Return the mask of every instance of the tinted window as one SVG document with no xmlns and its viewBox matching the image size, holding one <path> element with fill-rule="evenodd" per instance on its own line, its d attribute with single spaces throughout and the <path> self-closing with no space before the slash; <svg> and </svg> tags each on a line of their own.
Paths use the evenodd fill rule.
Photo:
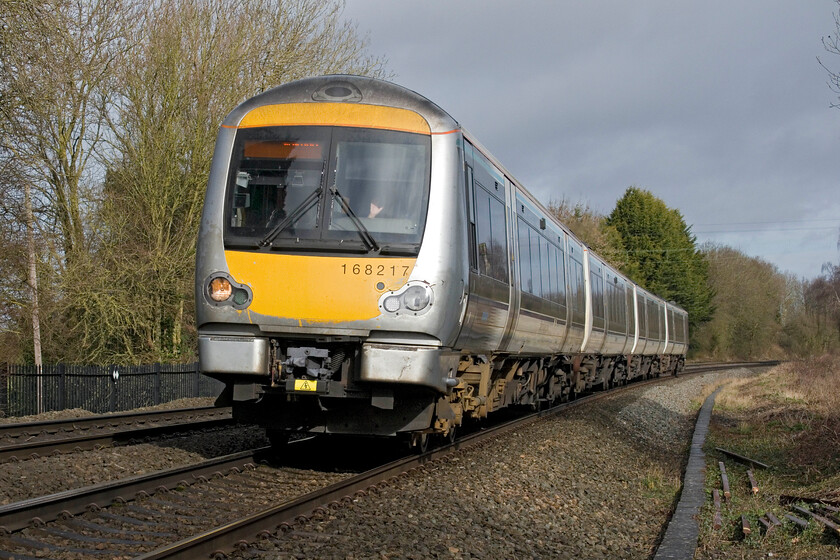
<svg viewBox="0 0 840 560">
<path fill-rule="evenodd" d="M 529 241 L 531 257 L 531 274 L 533 285 L 533 289 L 531 293 L 541 297 L 542 289 L 541 261 L 542 257 L 540 253 L 540 237 L 532 228 L 528 227 L 529 231 Z"/>
<path fill-rule="evenodd" d="M 592 301 L 592 311 L 595 318 L 604 319 L 604 289 L 602 276 L 598 272 L 594 271 L 590 271 Z"/>
<path fill-rule="evenodd" d="M 238 133 L 231 168 L 227 231 L 236 236 L 261 236 L 298 209 L 293 220 L 280 235 L 310 238 L 319 236 L 317 220 L 317 199 L 313 198 L 322 189 L 324 172 L 330 149 L 330 130 L 318 127 L 272 128 L 245 129 Z"/>
<path fill-rule="evenodd" d="M 238 243 L 255 239 L 266 245 L 291 249 L 318 247 L 336 248 L 373 246 L 360 240 L 360 230 L 364 230 L 383 250 L 390 244 L 418 247 L 422 237 L 428 201 L 430 164 L 430 138 L 424 135 L 384 130 L 322 127 L 261 127 L 238 130 L 231 161 L 226 227 L 226 242 Z"/>
<path fill-rule="evenodd" d="M 501 281 L 508 282 L 506 230 L 505 223 L 505 208 L 502 202 L 490 194 L 487 190 L 476 184 L 474 191 L 478 254 L 478 269 L 481 274 L 494 278 Z"/>
<path fill-rule="evenodd" d="M 649 334 L 647 326 L 646 307 L 646 299 L 643 295 L 639 294 L 637 298 L 637 312 L 639 320 L 639 333 L 640 337 L 645 338 L 649 338 L 650 334 Z"/>
<path fill-rule="evenodd" d="M 607 294 L 609 314 L 609 320 L 610 330 L 617 332 L 625 332 L 626 328 L 626 305 L 625 301 L 626 293 L 626 288 L 624 282 L 620 280 L 616 282 L 613 276 L 613 280 L 607 280 Z"/>
<path fill-rule="evenodd" d="M 560 303 L 564 303 L 565 299 L 566 285 L 564 256 L 564 252 L 561 248 L 557 248 L 557 298 Z"/>
<path fill-rule="evenodd" d="M 560 303 L 557 282 L 558 282 L 557 267 L 557 256 L 558 250 L 554 245 L 548 244 L 548 280 L 549 290 L 547 298 L 555 302 Z"/>
<path fill-rule="evenodd" d="M 569 258 L 570 272 L 570 286 L 571 292 L 570 296 L 571 300 L 571 306 L 574 311 L 585 312 L 585 295 L 584 274 L 583 265 L 574 258 Z"/>
</svg>

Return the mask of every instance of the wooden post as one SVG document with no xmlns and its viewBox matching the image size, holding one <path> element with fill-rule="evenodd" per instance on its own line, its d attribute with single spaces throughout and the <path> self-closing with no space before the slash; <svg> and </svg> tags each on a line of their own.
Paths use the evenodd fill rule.
<svg viewBox="0 0 840 560">
<path fill-rule="evenodd" d="M 783 517 L 788 520 L 792 522 L 796 525 L 801 529 L 807 528 L 808 522 L 791 514 L 787 514 Z"/>
<path fill-rule="evenodd" d="M 756 480 L 752 471 L 753 470 L 747 470 L 747 474 L 750 482 L 751 488 L 753 494 L 757 494 L 759 489 Z"/>
<path fill-rule="evenodd" d="M 769 521 L 774 525 L 780 525 L 782 524 L 780 520 L 771 512 L 766 512 L 766 516 Z"/>
<path fill-rule="evenodd" d="M 769 533 L 775 526 L 771 521 L 764 517 L 759 517 L 759 521 L 765 528 L 765 535 Z"/>
<path fill-rule="evenodd" d="M 721 503 L 720 494 L 717 489 L 713 489 L 713 497 L 715 509 L 713 524 L 713 529 L 720 529 L 722 525 L 721 512 Z"/>
<path fill-rule="evenodd" d="M 731 494 L 730 490 L 728 477 L 727 475 L 725 466 L 723 462 L 719 462 L 719 468 L 721 473 L 721 477 L 723 489 L 723 493 L 724 497 L 727 501 L 731 498 Z"/>
<path fill-rule="evenodd" d="M 742 514 L 741 517 L 741 524 L 743 533 L 745 537 L 751 534 L 751 529 L 749 521 L 746 515 L 747 514 Z"/>
</svg>

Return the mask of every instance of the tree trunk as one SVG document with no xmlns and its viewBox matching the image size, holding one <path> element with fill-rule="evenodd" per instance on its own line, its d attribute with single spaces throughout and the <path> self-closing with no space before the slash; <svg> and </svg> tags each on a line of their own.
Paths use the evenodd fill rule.
<svg viewBox="0 0 840 560">
<path fill-rule="evenodd" d="M 28 282 L 31 293 L 31 314 L 33 338 L 33 354 L 38 376 L 37 383 L 38 414 L 42 412 L 43 402 L 43 379 L 41 375 L 42 358 L 41 347 L 40 320 L 38 298 L 37 269 L 37 262 L 35 246 L 34 219 L 31 197 L 31 187 L 28 180 L 25 184 L 25 206 L 28 253 Z"/>
</svg>

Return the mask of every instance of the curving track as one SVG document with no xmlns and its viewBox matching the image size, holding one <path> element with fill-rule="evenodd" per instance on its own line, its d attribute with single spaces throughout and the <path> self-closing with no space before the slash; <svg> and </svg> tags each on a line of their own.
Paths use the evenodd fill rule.
<svg viewBox="0 0 840 560">
<path fill-rule="evenodd" d="M 449 457 L 470 446 L 482 444 L 545 416 L 601 398 L 606 393 L 598 393 L 476 433 L 464 436 L 456 442 L 419 456 L 407 456 L 388 463 L 383 456 L 374 458 L 386 463 L 356 475 L 289 467 L 255 466 L 265 455 L 266 449 L 213 460 L 200 465 L 30 500 L 0 508 L 0 522 L 11 534 L 0 538 L 0 559 L 35 557 L 45 550 L 52 555 L 64 557 L 63 549 L 75 557 L 196 558 L 231 549 L 239 542 L 251 540 L 291 527 L 295 520 L 331 508 L 339 508 L 357 493 L 362 493 L 414 468 Z M 704 364 L 687 367 L 686 374 L 735 367 L 730 364 Z M 314 452 L 303 441 L 290 446 L 291 455 L 305 456 Z M 667 379 L 654 379 L 643 383 L 667 382 Z M 639 382 L 615 391 L 639 387 Z M 263 509 L 255 512 L 255 504 L 263 504 Z"/>
</svg>

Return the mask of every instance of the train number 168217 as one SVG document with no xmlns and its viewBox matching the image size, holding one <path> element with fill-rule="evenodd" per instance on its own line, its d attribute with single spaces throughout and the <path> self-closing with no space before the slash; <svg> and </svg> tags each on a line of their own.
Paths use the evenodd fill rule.
<svg viewBox="0 0 840 560">
<path fill-rule="evenodd" d="M 343 274 L 347 275 L 382 276 L 408 276 L 410 268 L 408 265 L 395 265 L 373 264 L 361 264 L 357 263 L 352 265 L 346 264 L 341 265 Z"/>
</svg>

